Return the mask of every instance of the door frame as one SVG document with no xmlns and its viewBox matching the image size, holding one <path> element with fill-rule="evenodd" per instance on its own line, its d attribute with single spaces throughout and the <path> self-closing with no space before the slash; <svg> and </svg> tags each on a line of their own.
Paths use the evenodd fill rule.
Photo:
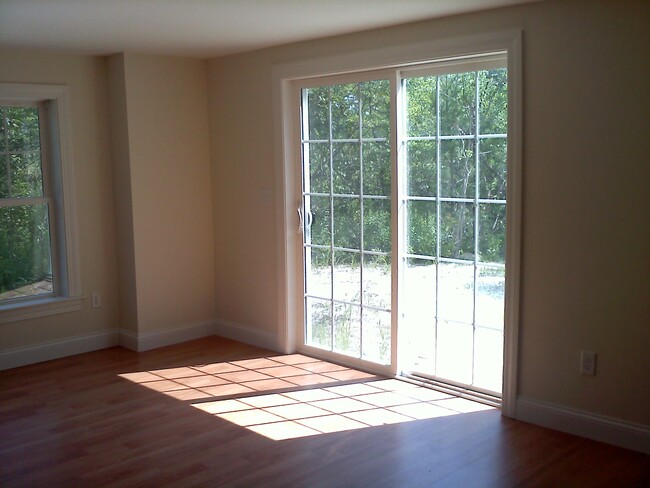
<svg viewBox="0 0 650 488">
<path fill-rule="evenodd" d="M 522 32 L 518 30 L 485 34 L 348 53 L 335 56 L 311 59 L 275 66 L 272 75 L 275 157 L 275 178 L 277 218 L 276 242 L 278 251 L 277 268 L 278 342 L 283 352 L 292 354 L 300 348 L 300 327 L 304 327 L 303 301 L 302 242 L 298 214 L 301 203 L 300 130 L 299 123 L 300 97 L 296 95 L 296 80 L 340 74 L 410 66 L 441 60 L 481 55 L 498 51 L 506 51 L 508 72 L 508 147 L 506 241 L 506 263 L 503 390 L 502 397 L 502 415 L 515 418 L 517 391 L 521 236 L 523 95 L 522 90 Z M 395 367 L 386 369 L 379 366 L 373 372 L 392 375 L 398 373 Z M 342 355 L 351 366 L 369 369 L 365 363 L 359 364 Z M 302 351 L 317 355 L 322 355 L 319 349 L 301 347 Z M 393 316 L 398 309 L 393 300 Z M 397 321 L 393 319 L 393 330 Z"/>
</svg>

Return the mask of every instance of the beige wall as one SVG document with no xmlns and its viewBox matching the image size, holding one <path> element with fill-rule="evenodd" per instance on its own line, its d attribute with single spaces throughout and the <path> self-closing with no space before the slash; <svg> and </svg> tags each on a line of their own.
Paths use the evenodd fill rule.
<svg viewBox="0 0 650 488">
<path fill-rule="evenodd" d="M 127 114 L 126 83 L 125 77 L 124 54 L 117 54 L 107 58 L 108 99 L 110 108 L 109 115 L 111 134 L 111 151 L 113 166 L 113 185 L 116 232 L 117 269 L 119 280 L 120 314 L 119 327 L 134 333 L 138 332 L 137 300 L 134 239 L 131 175 L 131 163 Z"/>
<path fill-rule="evenodd" d="M 72 153 L 74 164 L 77 221 L 82 294 L 87 298 L 94 292 L 101 293 L 102 303 L 101 308 L 91 308 L 89 299 L 84 300 L 81 311 L 36 319 L 0 324 L 0 351 L 13 349 L 73 337 L 105 332 L 116 325 L 118 318 L 118 305 L 113 198 L 111 184 L 112 176 L 109 137 L 106 76 L 106 67 L 103 59 L 83 56 L 72 56 L 13 50 L 0 50 L 0 82 L 65 84 L 69 86 L 72 121 Z"/>
<path fill-rule="evenodd" d="M 0 353 L 98 333 L 109 333 L 121 328 L 139 335 L 188 325 L 212 323 L 214 316 L 214 259 L 211 174 L 209 159 L 209 139 L 206 65 L 204 61 L 167 57 L 121 54 L 105 58 L 10 50 L 0 50 L 0 82 L 64 83 L 70 87 L 72 135 L 82 292 L 85 298 L 82 311 L 0 324 Z M 91 308 L 89 297 L 94 291 L 101 294 L 101 308 Z"/>
<path fill-rule="evenodd" d="M 213 232 L 211 174 L 209 155 L 207 96 L 207 78 L 205 62 L 197 60 L 126 53 L 111 57 L 109 61 L 112 91 L 111 104 L 113 134 L 118 144 L 114 153 L 116 168 L 120 168 L 115 190 L 119 218 L 122 280 L 120 284 L 126 305 L 123 309 L 124 324 L 140 334 L 193 324 L 211 322 L 214 314 Z M 119 194 L 130 191 L 120 202 Z"/>
<path fill-rule="evenodd" d="M 209 63 L 209 77 L 216 259 L 216 317 L 269 331 L 277 331 L 278 298 L 275 233 L 280 226 L 280 210 L 258 197 L 269 187 L 275 203 L 274 164 L 272 68 L 279 64 L 373 48 L 501 30 L 522 29 L 524 41 L 523 62 L 524 95 L 523 228 L 521 295 L 519 393 L 522 397 L 650 425 L 650 353 L 650 244 L 649 139 L 644 135 L 650 112 L 650 97 L 644 96 L 650 74 L 650 3 L 639 1 L 555 1 L 461 16 L 276 48 L 213 60 Z M 578 372 L 580 349 L 595 350 L 599 356 L 597 377 L 583 377 Z"/>
</svg>

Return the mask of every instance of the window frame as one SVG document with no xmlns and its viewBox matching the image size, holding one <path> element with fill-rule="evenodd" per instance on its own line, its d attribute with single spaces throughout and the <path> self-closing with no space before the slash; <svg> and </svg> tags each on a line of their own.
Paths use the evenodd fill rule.
<svg viewBox="0 0 650 488">
<path fill-rule="evenodd" d="M 403 68 L 499 52 L 506 52 L 509 81 L 508 106 L 508 164 L 507 183 L 509 208 L 507 218 L 506 238 L 508 243 L 506 251 L 506 265 L 509 270 L 505 288 L 504 361 L 502 405 L 502 415 L 516 418 L 518 362 L 518 349 L 521 240 L 523 84 L 522 79 L 522 30 L 511 30 L 401 44 L 323 57 L 300 60 L 275 66 L 272 70 L 276 181 L 279 223 L 277 227 L 276 240 L 278 252 L 277 271 L 279 342 L 284 352 L 291 353 L 297 350 L 299 325 L 303 319 L 301 294 L 302 286 L 302 264 L 294 258 L 301 255 L 301 238 L 296 210 L 301 207 L 300 192 L 299 149 L 296 144 L 300 137 L 300 128 L 295 126 L 296 115 L 299 111 L 299 98 L 296 94 L 296 82 L 308 78 L 354 73 L 389 68 Z M 391 144 L 398 145 L 393 133 Z M 394 303 L 393 314 L 399 308 Z M 393 160 L 393 172 L 397 163 Z"/>
<path fill-rule="evenodd" d="M 78 243 L 76 221 L 73 166 L 71 136 L 69 89 L 64 85 L 52 85 L 9 83 L 0 83 L 0 101 L 7 105 L 39 105 L 39 111 L 41 138 L 41 147 L 44 193 L 43 197 L 49 201 L 50 238 L 51 262 L 54 278 L 53 293 L 9 300 L 0 304 L 0 323 L 5 323 L 80 310 L 82 302 L 78 254 Z"/>
</svg>

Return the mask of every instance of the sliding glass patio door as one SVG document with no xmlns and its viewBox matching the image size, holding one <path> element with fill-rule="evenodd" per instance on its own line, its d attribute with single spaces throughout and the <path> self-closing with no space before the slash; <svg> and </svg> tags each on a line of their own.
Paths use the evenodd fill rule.
<svg viewBox="0 0 650 488">
<path fill-rule="evenodd" d="M 355 75 L 352 81 L 339 78 L 311 80 L 301 88 L 301 137 L 304 316 L 303 346 L 339 357 L 398 368 L 451 383 L 500 394 L 502 381 L 506 227 L 507 113 L 507 73 L 503 55 L 435 64 L 415 69 L 397 69 L 386 75 Z"/>
</svg>

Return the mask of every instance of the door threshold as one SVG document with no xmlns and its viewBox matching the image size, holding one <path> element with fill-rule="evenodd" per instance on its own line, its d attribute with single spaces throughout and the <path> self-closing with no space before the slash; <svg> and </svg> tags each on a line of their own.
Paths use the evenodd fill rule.
<svg viewBox="0 0 650 488">
<path fill-rule="evenodd" d="M 409 372 L 404 372 L 399 375 L 399 378 L 418 385 L 436 390 L 454 396 L 485 404 L 497 408 L 501 409 L 502 400 L 499 396 L 485 392 L 474 390 L 468 387 L 464 387 L 440 381 L 435 379 Z"/>
</svg>

